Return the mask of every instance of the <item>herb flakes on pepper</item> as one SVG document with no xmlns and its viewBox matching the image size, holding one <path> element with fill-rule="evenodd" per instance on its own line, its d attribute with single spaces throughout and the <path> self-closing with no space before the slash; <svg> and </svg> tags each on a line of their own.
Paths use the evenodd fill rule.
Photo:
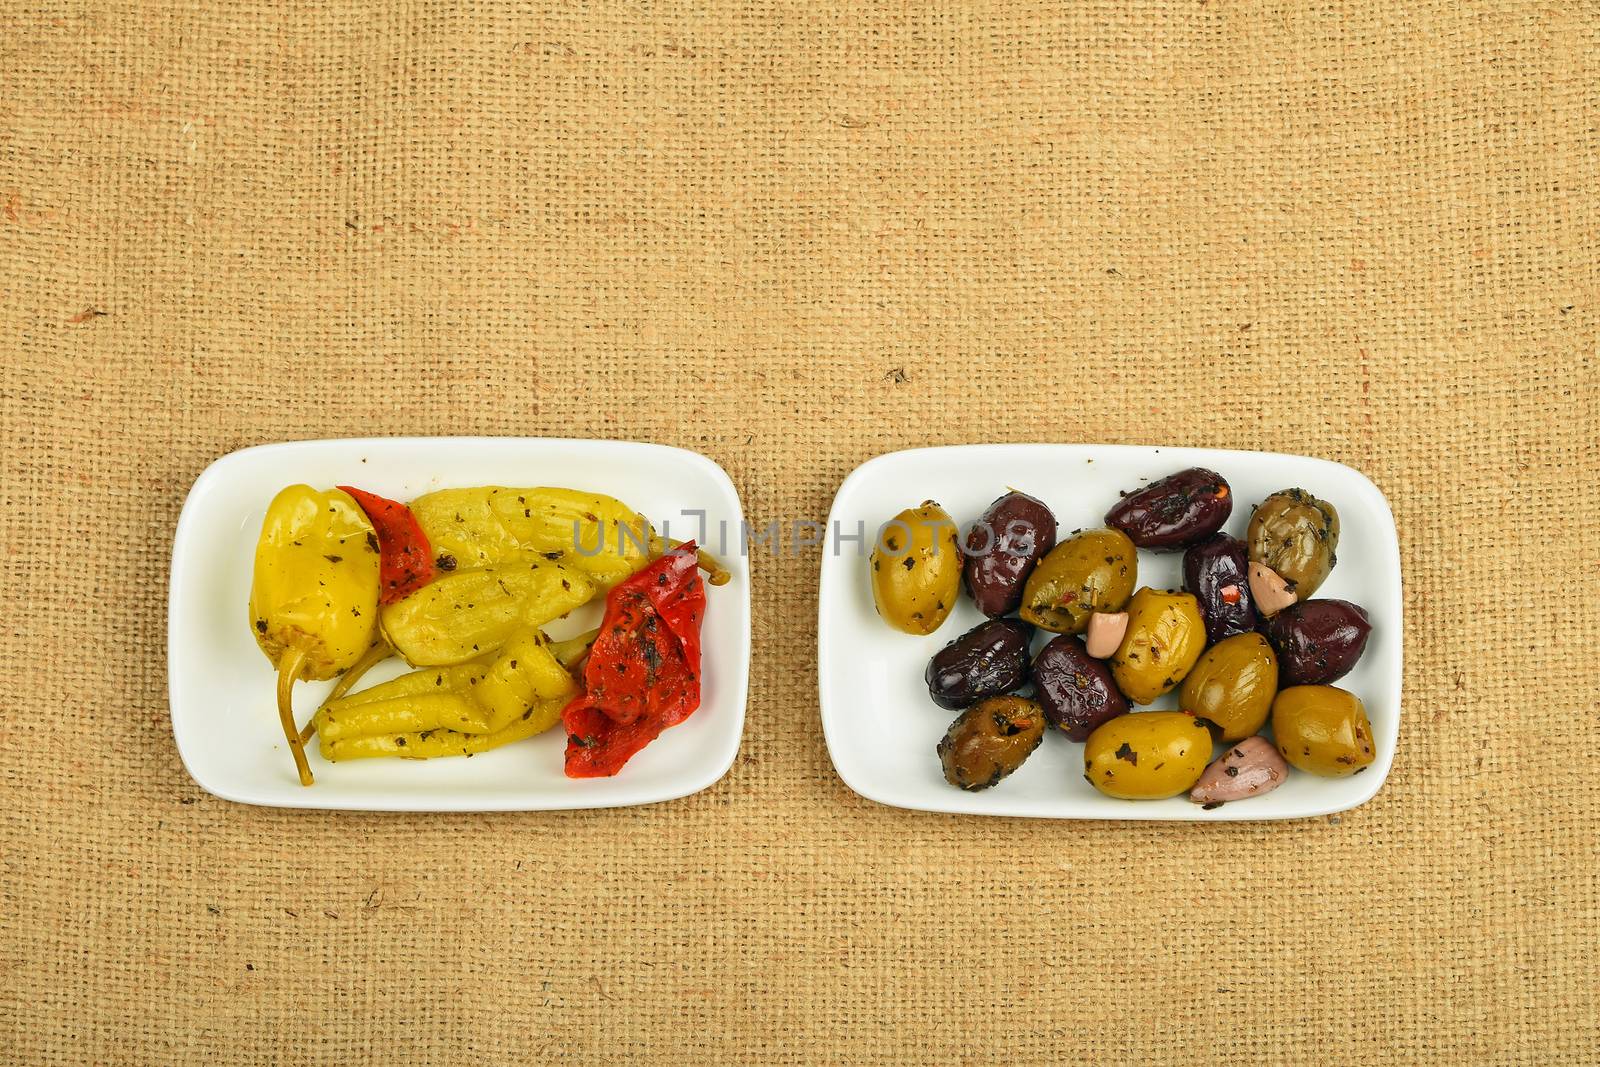
<svg viewBox="0 0 1600 1067">
<path fill-rule="evenodd" d="M 564 773 L 573 779 L 616 775 L 629 759 L 667 728 L 687 719 L 700 703 L 700 622 L 705 606 L 704 586 L 698 574 L 696 546 L 692 542 L 672 550 L 619 585 L 608 594 L 604 619 L 583 669 L 583 693 L 561 713 L 568 735 Z"/>
</svg>

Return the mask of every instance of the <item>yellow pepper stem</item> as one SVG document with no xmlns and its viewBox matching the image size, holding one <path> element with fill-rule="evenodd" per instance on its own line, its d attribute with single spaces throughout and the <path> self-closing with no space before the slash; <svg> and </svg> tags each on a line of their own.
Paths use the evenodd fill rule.
<svg viewBox="0 0 1600 1067">
<path fill-rule="evenodd" d="M 286 648 L 280 660 L 277 687 L 277 702 L 282 728 L 291 749 L 302 786 L 310 786 L 314 781 L 308 764 L 298 730 L 295 726 L 292 703 L 293 686 L 300 676 L 309 657 L 305 648 L 291 646 Z"/>
<path fill-rule="evenodd" d="M 697 548 L 697 562 L 699 567 L 707 573 L 707 581 L 714 586 L 721 586 L 731 580 L 731 574 L 716 556 L 703 548 Z M 669 550 L 682 546 L 684 542 L 674 538 L 662 539 L 658 537 L 652 543 L 652 558 L 659 558 Z"/>
<path fill-rule="evenodd" d="M 393 655 L 393 649 L 381 638 L 369 647 L 359 660 L 343 673 L 318 710 L 346 695 L 370 669 Z M 316 733 L 316 716 L 314 715 L 300 731 L 299 736 L 302 745 L 307 744 Z"/>
<path fill-rule="evenodd" d="M 601 631 L 597 628 L 571 638 L 550 642 L 550 651 L 563 668 L 570 672 L 587 656 L 590 648 Z"/>
</svg>

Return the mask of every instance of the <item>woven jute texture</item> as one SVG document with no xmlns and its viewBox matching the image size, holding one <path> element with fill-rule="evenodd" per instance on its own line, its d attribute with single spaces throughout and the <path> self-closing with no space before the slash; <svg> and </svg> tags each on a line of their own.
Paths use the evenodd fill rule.
<svg viewBox="0 0 1600 1067">
<path fill-rule="evenodd" d="M 1 666 L 0 1060 L 28 1063 L 1186 1063 L 1596 1063 L 1600 913 L 1599 507 L 1600 8 L 1592 4 L 1186 0 L 1027 3 L 321 2 L 122 4 L 39 1 L 0 11 Z M 659 441 L 703 451 L 729 469 L 753 520 L 822 518 L 841 478 L 868 457 L 902 447 L 990 440 L 1196 444 L 1320 454 L 1366 471 L 1393 501 L 1406 578 L 1405 708 L 1393 777 L 1372 803 L 1342 816 L 1264 825 L 1080 824 L 932 816 L 858 799 L 832 773 L 818 720 L 814 672 L 817 553 L 754 561 L 754 661 L 744 748 L 727 778 L 694 798 L 632 811 L 481 816 L 340 814 L 252 809 L 204 795 L 184 773 L 171 738 L 165 694 L 165 587 L 176 515 L 191 481 L 215 456 L 260 441 L 384 434 L 566 435 Z"/>
</svg>

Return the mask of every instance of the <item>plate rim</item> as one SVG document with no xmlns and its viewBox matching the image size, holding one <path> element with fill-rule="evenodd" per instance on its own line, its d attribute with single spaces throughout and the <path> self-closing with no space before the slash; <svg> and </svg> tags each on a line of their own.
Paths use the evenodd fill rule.
<svg viewBox="0 0 1600 1067">
<path fill-rule="evenodd" d="M 1029 450 L 1042 448 L 1076 452 L 1115 453 L 1144 456 L 1164 452 L 1202 454 L 1215 458 L 1235 458 L 1246 461 L 1266 456 L 1326 465 L 1352 475 L 1377 505 L 1388 535 L 1383 545 L 1397 579 L 1391 598 L 1394 607 L 1396 647 L 1394 715 L 1368 785 L 1355 799 L 1287 814 L 1252 815 L 1245 805 L 1227 805 L 1208 811 L 1197 806 L 1180 814 L 1161 814 L 1134 800 L 1129 813 L 1108 815 L 1082 812 L 1006 811 L 974 811 L 936 802 L 919 803 L 880 791 L 875 785 L 855 780 L 840 763 L 837 715 L 830 714 L 827 678 L 831 657 L 826 636 L 834 593 L 827 579 L 829 572 L 843 566 L 842 559 L 830 567 L 831 555 L 824 551 L 819 569 L 817 620 L 817 679 L 819 714 L 829 758 L 837 776 L 852 792 L 879 805 L 903 810 L 977 818 L 1011 818 L 1095 822 L 1190 823 L 1284 822 L 1311 819 L 1351 810 L 1369 803 L 1386 784 L 1397 753 L 1404 689 L 1404 573 L 1393 509 L 1381 488 L 1361 470 L 1337 460 L 1292 453 L 1173 444 L 1042 442 L 984 442 L 916 447 L 881 453 L 859 463 L 840 483 L 829 509 L 827 530 L 836 529 L 841 498 L 874 467 L 890 460 L 938 453 Z"/>
<path fill-rule="evenodd" d="M 699 467 L 726 491 L 733 506 L 730 522 L 744 523 L 743 500 L 727 471 L 709 455 L 679 446 L 636 440 L 500 435 L 395 435 L 340 438 L 314 438 L 252 444 L 220 455 L 205 466 L 187 491 L 174 529 L 167 586 L 166 660 L 168 717 L 180 762 L 193 782 L 206 792 L 230 802 L 260 807 L 337 812 L 372 812 L 453 814 L 601 810 L 666 803 L 702 792 L 723 779 L 733 766 L 742 747 L 747 714 L 752 644 L 751 586 L 748 562 L 736 584 L 745 624 L 737 632 L 737 654 L 728 686 L 734 697 L 734 719 L 725 751 L 680 782 L 638 798 L 612 797 L 589 799 L 577 794 L 567 801 L 529 803 L 508 797 L 505 802 L 450 793 L 442 804 L 438 798 L 420 798 L 418 803 L 349 802 L 332 804 L 318 798 L 318 790 L 305 789 L 305 800 L 260 793 L 199 771 L 186 745 L 177 710 L 181 685 L 175 665 L 181 657 L 175 610 L 184 576 L 179 563 L 198 534 L 203 498 L 237 461 L 264 452 L 291 454 L 318 447 L 414 447 L 441 444 L 472 447 L 491 447 L 508 445 L 568 446 L 673 455 L 679 461 Z"/>
</svg>

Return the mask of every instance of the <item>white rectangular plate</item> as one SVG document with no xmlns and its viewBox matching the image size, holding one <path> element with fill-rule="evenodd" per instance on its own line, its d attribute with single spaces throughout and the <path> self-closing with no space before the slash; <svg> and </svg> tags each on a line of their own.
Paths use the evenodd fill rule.
<svg viewBox="0 0 1600 1067">
<path fill-rule="evenodd" d="M 297 442 L 244 449 L 217 460 L 198 478 L 183 507 L 175 537 L 169 604 L 168 665 L 171 714 L 178 751 L 195 782 L 215 795 L 244 803 L 330 809 L 432 811 L 544 810 L 645 804 L 685 796 L 710 786 L 725 774 L 738 751 L 745 711 L 750 649 L 750 602 L 746 559 L 738 549 L 743 517 L 738 494 L 724 470 L 703 455 L 675 448 L 630 442 L 518 438 L 392 438 Z M 703 627 L 703 704 L 686 722 L 667 730 L 613 778 L 574 780 L 563 776 L 564 733 L 559 729 L 478 756 L 416 761 L 372 759 L 329 765 L 309 746 L 315 785 L 300 787 L 275 711 L 274 672 L 249 630 L 247 609 L 255 545 L 268 503 L 281 488 L 300 481 L 322 489 L 345 483 L 405 501 L 435 489 L 484 485 L 573 487 L 615 496 L 682 540 L 697 536 L 700 521 L 686 511 L 704 511 L 713 551 L 721 528 L 731 531 L 724 557 L 733 579 L 722 587 L 707 587 L 708 604 Z M 298 721 L 304 723 L 333 682 L 297 684 Z M 598 624 L 598 602 L 548 630 L 558 638 Z M 403 673 L 405 665 L 393 660 L 375 669 L 362 686 Z"/>
<path fill-rule="evenodd" d="M 828 531 L 852 534 L 864 522 L 867 544 L 829 542 L 822 565 L 819 605 L 819 680 L 821 712 L 829 752 L 840 777 L 856 793 L 884 804 L 929 811 L 1030 817 L 1217 821 L 1301 818 L 1353 808 L 1371 798 L 1384 783 L 1393 760 L 1400 712 L 1402 626 L 1400 567 L 1396 528 L 1384 495 L 1361 473 L 1332 461 L 1278 454 L 1190 448 L 1083 445 L 976 445 L 902 451 L 871 459 L 846 478 L 833 503 Z M 1271 794 L 1207 811 L 1183 797 L 1144 802 L 1113 799 L 1099 793 L 1083 779 L 1083 746 L 1049 735 L 1022 767 L 990 790 L 966 793 L 946 783 L 934 748 L 954 716 L 931 702 L 923 681 L 924 668 L 934 652 L 984 619 L 964 592 L 952 614 L 935 634 L 920 638 L 893 630 L 876 615 L 870 587 L 868 554 L 877 529 L 903 509 L 927 499 L 939 501 L 963 530 L 1009 487 L 1031 494 L 1053 508 L 1063 538 L 1074 529 L 1100 527 L 1119 494 L 1193 465 L 1211 468 L 1229 479 L 1237 504 L 1224 530 L 1242 537 L 1253 507 L 1273 491 L 1300 486 L 1335 505 L 1342 521 L 1337 565 L 1317 596 L 1351 600 L 1369 610 L 1373 628 L 1365 654 L 1352 672 L 1337 683 L 1365 701 L 1377 744 L 1376 759 L 1367 771 L 1344 779 L 1324 779 L 1296 771 Z M 1138 585 L 1181 589 L 1181 554 L 1140 551 Z M 1171 693 L 1152 707 L 1176 707 Z M 1039 634 L 1034 650 L 1052 635 Z"/>
</svg>

